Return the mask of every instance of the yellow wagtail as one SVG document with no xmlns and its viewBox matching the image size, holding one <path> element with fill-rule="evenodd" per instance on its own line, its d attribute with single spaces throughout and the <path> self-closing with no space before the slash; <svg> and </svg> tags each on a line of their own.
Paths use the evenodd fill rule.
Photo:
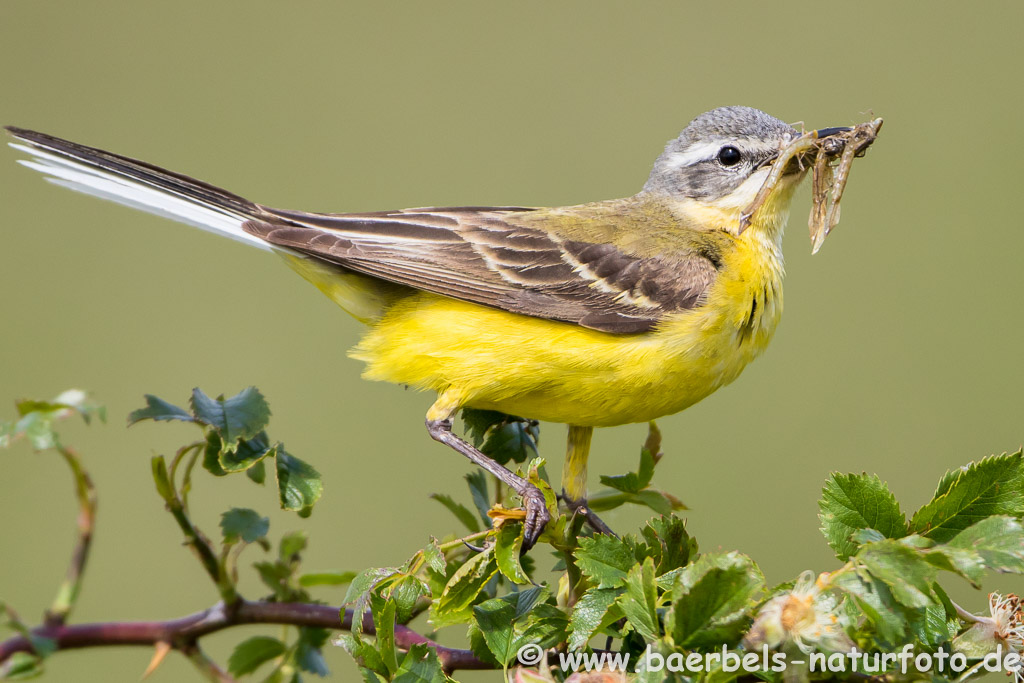
<svg viewBox="0 0 1024 683">
<path fill-rule="evenodd" d="M 367 213 L 327 214 L 272 209 L 197 180 L 136 160 L 28 130 L 8 127 L 17 148 L 33 156 L 21 163 L 47 174 L 54 183 L 188 223 L 282 255 L 290 266 L 369 328 L 350 355 L 367 363 L 365 377 L 436 391 L 438 397 L 425 416 L 430 435 L 492 473 L 522 496 L 527 513 L 524 548 L 532 546 L 550 518 L 540 491 L 451 432 L 452 419 L 463 406 L 569 424 L 569 443 L 562 483 L 565 500 L 582 508 L 586 493 L 586 462 L 593 428 L 646 421 L 681 411 L 734 379 L 767 346 L 782 313 L 782 235 L 794 190 L 807 171 L 798 159 L 783 159 L 785 173 L 747 225 L 740 215 L 759 192 L 781 150 L 800 135 L 793 127 L 750 107 L 723 107 L 700 115 L 664 148 L 642 190 L 631 197 L 558 208 L 488 207 L 425 208 Z M 822 129 L 820 137 L 848 129 Z"/>
</svg>

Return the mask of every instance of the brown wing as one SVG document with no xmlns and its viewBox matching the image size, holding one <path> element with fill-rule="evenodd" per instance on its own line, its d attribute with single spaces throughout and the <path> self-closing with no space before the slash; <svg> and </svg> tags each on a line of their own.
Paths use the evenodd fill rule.
<svg viewBox="0 0 1024 683">
<path fill-rule="evenodd" d="M 627 254 L 613 245 L 563 239 L 543 229 L 516 224 L 516 218 L 534 210 L 516 207 L 430 208 L 391 212 L 331 215 L 284 211 L 259 207 L 270 220 L 250 220 L 242 229 L 271 243 L 372 276 L 422 290 L 530 316 L 568 322 L 609 333 L 636 333 L 650 330 L 665 314 L 698 306 L 717 273 L 716 263 L 697 253 L 680 258 L 642 257 Z"/>
</svg>

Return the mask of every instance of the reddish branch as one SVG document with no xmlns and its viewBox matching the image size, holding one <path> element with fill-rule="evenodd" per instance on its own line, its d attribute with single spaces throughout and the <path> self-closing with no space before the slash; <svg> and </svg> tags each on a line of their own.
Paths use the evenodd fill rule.
<svg viewBox="0 0 1024 683">
<path fill-rule="evenodd" d="M 228 609 L 221 603 L 201 612 L 173 620 L 146 622 L 113 622 L 69 625 L 57 624 L 42 626 L 32 632 L 34 636 L 52 639 L 58 650 L 120 645 L 153 646 L 163 643 L 182 651 L 189 651 L 200 637 L 231 627 L 246 624 L 274 624 L 317 627 L 336 630 L 351 630 L 352 610 L 346 610 L 342 620 L 338 608 L 319 604 L 259 602 L 242 600 Z M 445 671 L 461 669 L 492 669 L 492 665 L 477 658 L 471 651 L 444 647 L 406 626 L 395 625 L 395 643 L 404 650 L 416 644 L 424 643 L 435 649 Z M 27 637 L 17 636 L 0 643 L 0 664 L 16 652 L 31 652 L 34 648 Z M 363 631 L 369 634 L 375 633 L 372 622 L 367 614 L 364 618 Z"/>
</svg>

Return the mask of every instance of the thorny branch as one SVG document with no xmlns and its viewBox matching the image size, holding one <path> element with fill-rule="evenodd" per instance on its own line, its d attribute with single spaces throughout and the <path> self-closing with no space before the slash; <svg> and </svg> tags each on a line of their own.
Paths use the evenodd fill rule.
<svg viewBox="0 0 1024 683">
<path fill-rule="evenodd" d="M 337 607 L 307 603 L 285 603 L 241 600 L 229 610 L 222 602 L 203 611 L 168 621 L 108 622 L 68 625 L 60 624 L 44 625 L 32 631 L 33 636 L 51 639 L 59 650 L 109 646 L 155 646 L 163 644 L 187 654 L 194 651 L 199 638 L 231 627 L 250 624 L 272 624 L 314 627 L 346 631 L 352 629 L 352 610 L 345 610 L 343 619 Z M 403 650 L 417 644 L 426 644 L 435 649 L 445 671 L 495 668 L 491 664 L 478 659 L 471 651 L 445 647 L 404 625 L 395 625 L 395 644 Z M 33 645 L 26 636 L 16 636 L 0 643 L 0 664 L 17 652 L 33 652 Z M 376 632 L 370 615 L 365 614 L 363 621 L 363 632 L 372 636 Z"/>
</svg>

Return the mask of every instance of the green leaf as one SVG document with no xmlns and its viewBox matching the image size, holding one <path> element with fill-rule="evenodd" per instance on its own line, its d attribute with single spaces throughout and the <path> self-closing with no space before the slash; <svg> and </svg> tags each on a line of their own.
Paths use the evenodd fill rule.
<svg viewBox="0 0 1024 683">
<path fill-rule="evenodd" d="M 654 558 L 656 575 L 662 575 L 669 571 L 687 565 L 697 554 L 697 541 L 690 537 L 685 527 L 685 520 L 671 515 L 650 519 L 641 533 L 646 543 L 645 555 Z"/>
<path fill-rule="evenodd" d="M 1006 516 L 993 516 L 971 525 L 947 543 L 948 547 L 964 549 L 972 551 L 981 557 L 985 567 L 998 572 L 1024 573 L 1024 526 L 1016 519 Z"/>
<path fill-rule="evenodd" d="M 238 644 L 230 656 L 228 663 L 229 672 L 235 676 L 241 676 L 254 672 L 264 663 L 285 653 L 286 649 L 286 644 L 275 638 L 264 636 L 254 636 Z"/>
<path fill-rule="evenodd" d="M 406 575 L 392 583 L 390 595 L 396 606 L 396 618 L 399 623 L 406 623 L 416 611 L 418 601 L 422 597 L 430 597 L 430 589 L 422 580 L 412 575 Z"/>
<path fill-rule="evenodd" d="M 957 573 L 969 581 L 976 588 L 980 588 L 980 582 L 985 573 L 985 564 L 980 554 L 972 550 L 945 545 L 940 545 L 924 552 L 924 558 L 933 565 L 940 569 Z"/>
<path fill-rule="evenodd" d="M 479 604 L 473 608 L 474 617 L 489 649 L 502 667 L 506 667 L 515 656 L 517 650 L 513 646 L 514 639 L 513 632 L 513 624 L 515 619 L 516 607 L 512 602 L 504 599 L 492 599 Z"/>
<path fill-rule="evenodd" d="M 15 435 L 22 434 L 29 442 L 34 450 L 39 451 L 54 448 L 58 442 L 58 438 L 53 426 L 54 412 L 33 411 L 26 414 L 17 421 L 12 431 Z"/>
<path fill-rule="evenodd" d="M 25 680 L 42 675 L 43 671 L 42 659 L 35 655 L 27 652 L 13 652 L 0 666 L 0 677 L 4 680 Z"/>
<path fill-rule="evenodd" d="M 250 440 L 240 440 L 234 450 L 221 449 L 218 455 L 218 462 L 222 469 L 229 473 L 244 471 L 252 467 L 265 458 L 275 456 L 280 444 L 269 445 L 267 436 L 265 432 L 261 432 Z"/>
<path fill-rule="evenodd" d="M 266 536 L 269 530 L 269 518 L 260 516 L 256 511 L 246 508 L 233 508 L 222 514 L 220 525 L 222 530 L 225 543 L 231 543 L 241 540 L 247 543 L 252 543 Z"/>
<path fill-rule="evenodd" d="M 316 627 L 300 627 L 299 632 L 299 637 L 296 645 L 295 660 L 301 670 L 324 678 L 330 673 L 323 656 L 322 649 L 326 643 L 329 636 L 329 631 L 325 629 Z"/>
<path fill-rule="evenodd" d="M 522 463 L 529 459 L 537 457 L 537 443 L 539 439 L 539 430 L 536 422 L 494 411 L 471 409 L 463 409 L 462 416 L 466 431 L 477 448 L 500 464 L 504 465 L 511 461 Z"/>
<path fill-rule="evenodd" d="M 399 569 L 392 567 L 385 567 L 381 568 L 368 568 L 358 573 L 351 581 L 344 600 L 344 604 L 348 605 L 353 603 L 366 594 L 373 590 L 383 581 L 399 573 Z"/>
<path fill-rule="evenodd" d="M 935 597 L 931 588 L 936 576 L 936 568 L 924 558 L 920 552 L 897 541 L 890 539 L 863 545 L 856 556 L 862 566 L 873 576 L 884 583 L 889 587 L 897 601 L 909 607 L 920 608 L 935 604 Z"/>
<path fill-rule="evenodd" d="M 874 627 L 880 639 L 891 646 L 901 642 L 906 632 L 906 621 L 903 608 L 898 604 L 887 586 L 867 573 L 860 575 L 848 572 L 838 573 L 831 584 L 849 595 L 859 609 Z"/>
<path fill-rule="evenodd" d="M 254 482 L 261 485 L 264 484 L 266 476 L 266 471 L 264 461 L 260 460 L 244 471 L 248 478 Z"/>
<path fill-rule="evenodd" d="M 470 649 L 478 659 L 495 668 L 501 668 L 502 666 L 495 658 L 489 648 L 481 630 L 475 621 L 470 621 L 467 625 L 467 637 Z"/>
<path fill-rule="evenodd" d="M 363 616 L 371 601 L 372 596 L 399 574 L 399 569 L 391 567 L 383 568 L 369 568 L 361 572 L 352 580 L 347 591 L 343 604 L 352 606 L 353 611 L 352 626 L 352 633 L 357 636 L 361 633 L 363 626 Z M 384 673 L 383 668 L 379 669 L 370 666 L 380 673 Z M 352 656 L 365 656 L 363 654 Z"/>
<path fill-rule="evenodd" d="M 623 589 L 605 589 L 591 588 L 582 595 L 573 608 L 569 627 L 570 635 L 568 646 L 569 651 L 577 651 L 583 649 L 593 635 L 601 626 L 613 605 L 622 593 Z"/>
<path fill-rule="evenodd" d="M 624 584 L 627 573 L 636 563 L 633 551 L 623 540 L 607 535 L 599 534 L 589 538 L 581 538 L 579 547 L 575 552 L 578 569 L 599 588 L 614 588 Z"/>
<path fill-rule="evenodd" d="M 417 644 L 410 647 L 391 683 L 446 683 L 451 680 L 445 675 L 435 650 L 424 644 Z"/>
<path fill-rule="evenodd" d="M 664 492 L 652 489 L 647 489 L 634 494 L 630 494 L 628 502 L 648 507 L 659 515 L 667 515 L 676 509 L 682 509 L 685 507 L 669 498 Z"/>
<path fill-rule="evenodd" d="M 629 572 L 625 581 L 625 593 L 618 598 L 618 603 L 629 622 L 645 641 L 650 642 L 658 640 L 661 636 L 661 629 L 657 612 L 657 587 L 655 583 L 655 571 L 653 558 L 647 557 L 641 565 L 635 565 Z"/>
<path fill-rule="evenodd" d="M 158 493 L 164 501 L 170 502 L 174 497 L 173 487 L 170 480 L 165 458 L 160 455 L 151 457 L 151 464 L 152 474 Z"/>
<path fill-rule="evenodd" d="M 442 575 L 446 574 L 447 566 L 447 561 L 444 554 L 440 548 L 436 538 L 432 537 L 429 544 L 423 550 L 424 558 L 427 565 L 433 570 Z"/>
<path fill-rule="evenodd" d="M 462 412 L 465 433 L 469 435 L 475 447 L 479 449 L 482 445 L 490 428 L 503 422 L 510 417 L 505 414 L 497 411 L 468 408 L 464 408 Z"/>
<path fill-rule="evenodd" d="M 300 511 L 311 508 L 319 499 L 322 494 L 323 488 L 319 472 L 309 464 L 296 457 L 289 454 L 279 444 L 276 455 L 276 469 L 281 509 Z"/>
<path fill-rule="evenodd" d="M 566 619 L 564 613 L 556 607 L 545 603 L 549 594 L 547 587 L 535 587 L 530 589 L 480 603 L 473 608 L 473 615 L 489 649 L 499 663 L 504 667 L 513 661 L 519 649 L 527 643 L 535 643 L 542 647 L 549 647 L 560 641 L 565 631 Z"/>
<path fill-rule="evenodd" d="M 884 483 L 875 475 L 862 475 L 833 473 L 826 482 L 819 504 L 822 531 L 828 543 L 835 551 L 838 558 L 845 561 L 856 552 L 858 546 L 850 537 L 861 529 L 873 529 L 886 538 L 900 538 L 907 535 L 907 526 L 905 518 L 895 498 Z"/>
<path fill-rule="evenodd" d="M 646 448 L 642 448 L 638 471 L 622 475 L 600 477 L 601 483 L 614 489 L 628 493 L 638 493 L 649 485 L 653 476 L 655 464 L 654 455 Z"/>
<path fill-rule="evenodd" d="M 491 521 L 487 513 L 490 509 L 490 505 L 488 501 L 488 479 L 486 474 L 481 470 L 476 470 L 464 476 L 469 488 L 476 508 L 485 529 L 491 526 Z"/>
<path fill-rule="evenodd" d="M 467 508 L 450 497 L 446 494 L 434 493 L 430 497 L 439 502 L 455 515 L 458 520 L 469 529 L 470 532 L 475 533 L 480 531 L 480 525 L 475 515 Z"/>
<path fill-rule="evenodd" d="M 951 636 L 949 625 L 944 607 L 939 604 L 935 604 L 919 610 L 914 610 L 909 613 L 908 624 L 909 631 L 913 634 L 916 640 L 926 649 L 934 651 L 940 646 L 949 643 L 959 629 L 959 622 L 957 621 Z"/>
<path fill-rule="evenodd" d="M 8 445 L 12 439 L 23 435 L 37 452 L 56 447 L 60 441 L 53 427 L 55 421 L 73 413 L 78 413 L 88 425 L 93 415 L 97 415 L 101 420 L 105 419 L 105 409 L 92 401 L 87 393 L 73 388 L 64 392 L 52 401 L 28 400 L 24 399 L 15 402 L 20 417 L 14 424 L 6 423 L 0 428 L 0 446 Z"/>
<path fill-rule="evenodd" d="M 950 643 L 961 629 L 962 625 L 956 609 L 939 584 L 935 583 L 932 588 L 938 598 L 938 603 L 921 609 L 907 611 L 907 618 L 908 630 L 914 637 L 920 649 L 934 651 L 941 647 L 949 652 Z"/>
<path fill-rule="evenodd" d="M 435 605 L 434 620 L 436 625 L 466 621 L 472 616 L 467 610 L 490 580 L 498 571 L 491 547 L 484 551 L 473 555 L 452 575 Z"/>
<path fill-rule="evenodd" d="M 666 659 L 672 652 L 670 646 L 663 640 L 651 645 L 651 653 L 658 655 L 663 659 L 659 660 L 655 657 L 648 658 L 641 655 L 636 662 L 636 675 L 631 679 L 631 683 L 660 683 L 673 682 L 680 679 L 666 673 L 665 668 Z M 682 678 L 683 682 L 693 680 L 688 678 Z"/>
<path fill-rule="evenodd" d="M 677 647 L 690 648 L 717 647 L 737 643 L 749 623 L 748 612 L 754 595 L 764 587 L 763 574 L 747 556 L 734 552 L 720 554 L 705 554 L 679 572 L 672 590 L 673 602 L 666 620 L 666 628 Z"/>
<path fill-rule="evenodd" d="M 220 463 L 222 448 L 222 441 L 216 432 L 211 430 L 206 434 L 206 442 L 203 453 L 203 468 L 215 476 L 225 476 L 229 473 L 224 470 Z"/>
<path fill-rule="evenodd" d="M 279 558 L 285 562 L 292 562 L 301 552 L 305 550 L 308 544 L 307 534 L 303 531 L 294 531 L 284 534 L 281 538 L 279 544 Z"/>
<path fill-rule="evenodd" d="M 858 547 L 864 544 L 883 540 L 887 537 L 880 532 L 871 528 L 864 528 L 853 533 L 850 538 Z"/>
<path fill-rule="evenodd" d="M 342 634 L 337 637 L 336 642 L 342 646 L 356 661 L 360 668 L 365 681 L 374 681 L 374 683 L 382 683 L 381 679 L 375 677 L 376 674 L 390 678 L 389 674 L 378 651 L 370 644 L 360 639 L 358 635 Z"/>
<path fill-rule="evenodd" d="M 398 669 L 397 651 L 395 641 L 395 630 L 396 608 L 395 602 L 391 599 L 383 600 L 383 605 L 378 607 L 377 603 L 382 601 L 377 599 L 373 601 L 373 615 L 376 634 L 377 646 L 388 672 L 393 675 Z"/>
<path fill-rule="evenodd" d="M 535 458 L 528 464 L 526 478 L 528 482 L 537 487 L 541 492 L 544 497 L 546 506 L 553 519 L 557 519 L 559 515 L 558 508 L 558 500 L 557 495 L 548 482 L 545 469 L 545 460 L 542 458 Z"/>
<path fill-rule="evenodd" d="M 169 403 L 155 396 L 147 394 L 144 397 L 146 401 L 146 407 L 138 409 L 130 413 L 127 419 L 130 426 L 144 420 L 150 419 L 156 421 L 169 421 L 176 420 L 188 422 L 195 422 L 193 416 L 184 409 Z"/>
<path fill-rule="evenodd" d="M 261 432 L 267 425 L 270 415 L 270 409 L 265 399 L 255 387 L 248 387 L 235 396 L 228 398 L 220 396 L 214 400 L 197 388 L 193 390 L 190 405 L 197 420 L 214 428 L 222 439 L 225 450 L 234 450 L 240 439 L 251 439 Z"/>
<path fill-rule="evenodd" d="M 997 515 L 1006 515 L 1019 518 L 1024 515 L 1024 458 L 1020 451 L 1010 455 L 991 456 L 962 468 L 947 473 L 942 479 L 932 500 L 914 514 L 910 524 L 910 530 L 939 542 L 947 542 L 968 527 L 986 517 Z"/>
<path fill-rule="evenodd" d="M 263 583 L 272 590 L 277 598 L 281 599 L 290 592 L 288 584 L 292 574 L 292 569 L 279 562 L 264 562 L 255 562 L 253 566 L 257 571 Z"/>
<path fill-rule="evenodd" d="M 525 584 L 531 581 L 525 572 L 520 562 L 520 554 L 523 540 L 524 528 L 522 523 L 511 523 L 505 522 L 495 536 L 495 557 L 499 571 L 511 581 L 517 584 Z"/>
<path fill-rule="evenodd" d="M 304 587 L 327 586 L 338 586 L 350 584 L 357 575 L 357 573 L 352 571 L 336 571 L 334 572 L 323 572 L 309 573 L 302 575 L 299 579 L 300 585 Z"/>
<path fill-rule="evenodd" d="M 536 422 L 515 418 L 510 418 L 490 429 L 484 442 L 479 449 L 500 464 L 505 465 L 510 461 L 521 463 L 538 456 L 537 443 L 539 432 Z"/>
<path fill-rule="evenodd" d="M 63 392 L 53 400 L 49 401 L 30 399 L 21 399 L 16 401 L 15 405 L 19 415 L 23 417 L 31 413 L 39 413 L 46 414 L 53 419 L 63 417 L 73 412 L 78 412 L 85 422 L 89 424 L 93 414 L 98 414 L 101 419 L 105 419 L 105 409 L 92 401 L 88 393 L 78 389 L 70 389 Z"/>
</svg>

